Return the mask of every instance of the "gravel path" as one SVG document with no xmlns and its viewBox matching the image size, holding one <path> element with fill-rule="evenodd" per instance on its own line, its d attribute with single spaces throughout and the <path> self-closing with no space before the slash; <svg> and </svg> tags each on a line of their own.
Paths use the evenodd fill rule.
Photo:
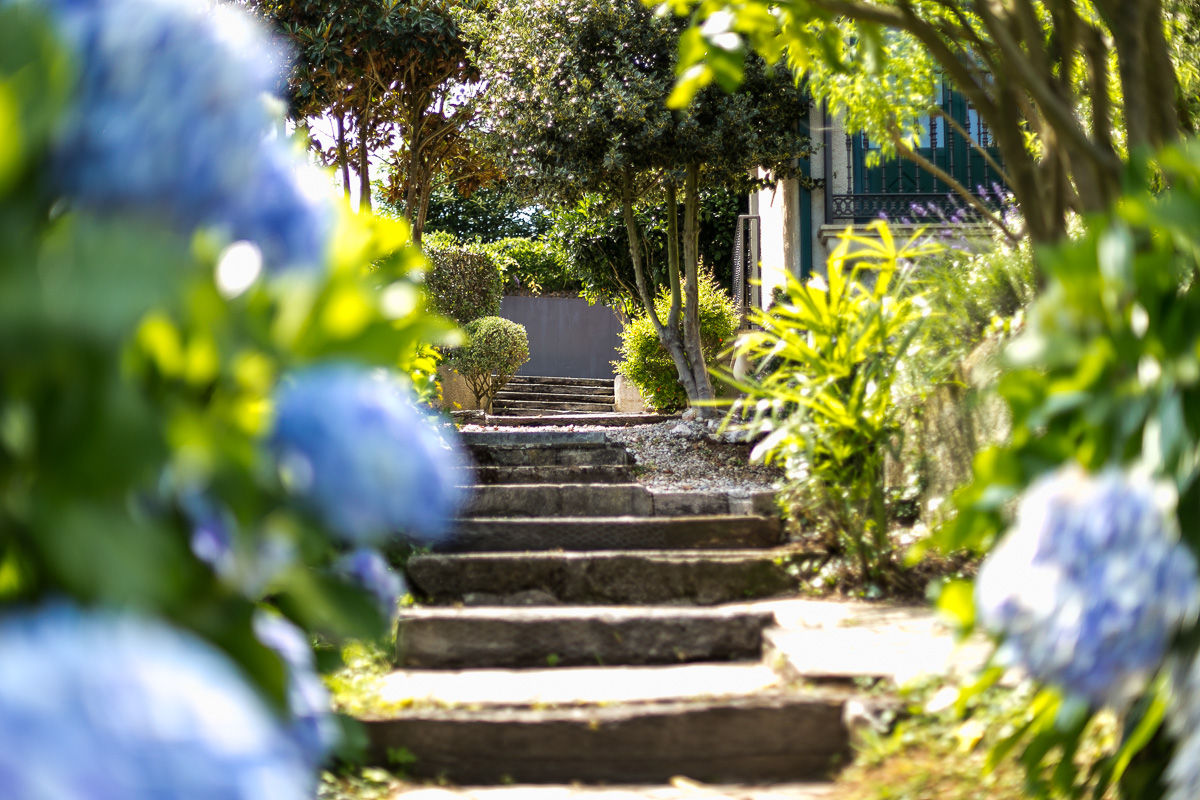
<svg viewBox="0 0 1200 800">
<path fill-rule="evenodd" d="M 624 444 L 635 459 L 638 482 L 656 489 L 714 491 L 739 493 L 779 488 L 784 476 L 779 468 L 748 464 L 750 444 L 728 440 L 726 436 L 714 434 L 704 423 L 696 420 L 673 419 L 662 423 L 621 427 L 609 427 L 581 425 L 509 428 L 480 425 L 463 425 L 463 431 L 499 430 L 540 431 L 555 430 L 604 431 L 610 440 Z"/>
</svg>

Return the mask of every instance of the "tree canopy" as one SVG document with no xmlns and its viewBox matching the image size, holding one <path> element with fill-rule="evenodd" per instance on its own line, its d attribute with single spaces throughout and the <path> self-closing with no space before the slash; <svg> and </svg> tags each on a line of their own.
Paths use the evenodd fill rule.
<svg viewBox="0 0 1200 800">
<path fill-rule="evenodd" d="M 772 61 L 784 58 L 798 76 L 805 79 L 815 99 L 845 113 L 851 129 L 867 130 L 890 150 L 919 160 L 912 145 L 918 117 L 930 112 L 934 71 L 952 82 L 986 122 L 1003 157 L 1006 180 L 1022 209 L 1027 231 L 1035 240 L 1054 240 L 1065 232 L 1067 212 L 1106 209 L 1118 195 L 1129 151 L 1162 147 L 1191 127 L 1171 53 L 1162 0 L 1014 0 L 1005 3 L 957 0 L 668 0 L 665 6 L 694 20 L 680 47 L 681 83 L 673 102 L 685 105 L 696 90 L 714 82 L 736 86 L 748 47 Z"/>
<path fill-rule="evenodd" d="M 593 191 L 621 207 L 638 297 L 672 358 L 690 400 L 710 398 L 712 392 L 699 341 L 697 310 L 698 212 L 702 185 L 733 186 L 746 183 L 748 172 L 761 166 L 784 178 L 796 171 L 796 158 L 808 154 L 808 143 L 796 127 L 808 104 L 792 80 L 758 61 L 749 61 L 742 88 L 734 95 L 705 90 L 687 110 L 671 110 L 665 104 L 674 83 L 674 54 L 684 25 L 674 17 L 654 14 L 635 0 L 513 0 L 502 5 L 493 23 L 477 31 L 480 72 L 490 86 L 485 115 L 493 155 L 516 186 L 547 201 L 574 203 Z M 655 313 L 634 207 L 653 198 L 663 206 L 667 231 L 666 269 L 673 299 L 666 321 Z"/>
<path fill-rule="evenodd" d="M 462 36 L 460 21 L 480 8 L 476 0 L 245 0 L 246 4 L 274 23 L 295 49 L 295 61 L 288 82 L 289 109 L 294 119 L 329 115 L 337 127 L 337 142 L 324 156 L 341 169 L 348 192 L 350 164 L 357 170 L 363 203 L 371 205 L 370 153 L 390 149 L 395 170 L 389 193 L 413 226 L 414 238 L 419 241 L 434 177 L 445 162 L 461 154 L 464 145 L 463 132 L 474 115 L 473 86 L 477 78 L 468 41 Z"/>
</svg>

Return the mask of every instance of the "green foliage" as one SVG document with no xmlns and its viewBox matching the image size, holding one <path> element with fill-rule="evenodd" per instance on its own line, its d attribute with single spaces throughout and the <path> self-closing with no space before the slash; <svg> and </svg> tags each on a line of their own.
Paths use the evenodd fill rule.
<svg viewBox="0 0 1200 800">
<path fill-rule="evenodd" d="M 466 196 L 455 186 L 440 184 L 434 186 L 426 221 L 426 231 L 438 231 L 451 234 L 461 241 L 491 242 L 507 238 L 523 238 L 538 239 L 547 231 L 550 222 L 544 210 L 523 201 L 505 181 L 482 186 Z"/>
<path fill-rule="evenodd" d="M 629 321 L 621 331 L 621 360 L 614 363 L 616 371 L 634 384 L 648 406 L 660 412 L 669 412 L 687 407 L 687 394 L 679 382 L 676 368 L 669 354 L 662 345 L 648 316 L 644 314 Z M 728 293 L 723 290 L 709 270 L 703 270 L 699 277 L 699 313 L 701 341 L 706 362 L 715 364 L 718 356 L 737 331 L 738 313 Z M 671 303 L 670 290 L 664 287 L 655 299 L 659 316 L 665 318 Z"/>
<path fill-rule="evenodd" d="M 902 363 L 904 378 L 917 389 L 946 380 L 956 380 L 963 360 L 987 335 L 1005 335 L 1011 330 L 1013 319 L 1034 299 L 1036 283 L 1031 244 L 1026 239 L 1015 246 L 999 235 L 990 247 L 980 250 L 950 250 L 921 260 L 907 285 L 928 303 L 930 312 L 920 347 L 912 349 Z"/>
<path fill-rule="evenodd" d="M 503 270 L 505 281 L 505 293 L 516 292 L 539 294 L 554 292 L 578 292 L 580 283 L 568 274 L 565 258 L 561 250 L 552 243 L 533 239 L 512 237 L 487 244 L 482 247 L 493 255 Z"/>
<path fill-rule="evenodd" d="M 468 383 L 480 408 L 489 409 L 494 397 L 530 357 L 526 330 L 522 325 L 497 316 L 486 316 L 469 322 L 465 327 L 467 344 L 449 351 L 446 360 Z"/>
<path fill-rule="evenodd" d="M 727 378 L 747 396 L 734 404 L 728 420 L 762 439 L 754 447 L 752 457 L 784 466 L 794 495 L 793 514 L 802 512 L 833 541 L 838 541 L 859 564 L 863 579 L 878 584 L 885 580 L 891 554 L 884 494 L 884 457 L 902 431 L 893 390 L 900 362 L 919 338 L 927 313 L 918 296 L 904 290 L 909 275 L 905 263 L 938 251 L 936 246 L 915 238 L 897 245 L 885 223 L 877 222 L 870 226 L 879 239 L 844 234 L 827 262 L 827 277 L 802 284 L 789 276 L 786 301 L 752 317 L 761 330 L 740 335 L 734 352 L 759 369 L 758 375 L 740 381 Z"/>
<path fill-rule="evenodd" d="M 0 602 L 11 608 L 56 598 L 153 614 L 200 635 L 222 649 L 281 708 L 285 689 L 280 661 L 257 639 L 250 624 L 256 605 L 268 598 L 308 632 L 334 636 L 382 636 L 388 625 L 366 591 L 322 571 L 337 554 L 328 534 L 292 504 L 262 446 L 276 381 L 286 371 L 323 359 L 348 359 L 416 371 L 427 343 L 443 343 L 452 326 L 419 309 L 417 277 L 423 262 L 404 225 L 365 217 L 341 219 L 336 252 L 326 271 L 261 277 L 243 291 L 232 291 L 219 277 L 220 246 L 204 232 L 189 239 L 133 214 L 91 215 L 64 203 L 51 216 L 43 156 L 65 95 L 66 61 L 31 14 L 0 7 L 0 312 Z M 241 563 L 262 566 L 262 575 L 220 575 L 192 552 L 184 496 L 194 492 L 213 497 L 229 512 L 233 551 Z M 267 550 L 280 556 L 275 564 L 256 561 Z"/>
<path fill-rule="evenodd" d="M 1182 537 L 1194 550 L 1200 548 L 1200 411 L 1200 369 L 1195 358 L 1200 337 L 1200 296 L 1195 283 L 1200 270 L 1200 232 L 1195 223 L 1200 205 L 1200 145 L 1194 142 L 1162 152 L 1154 162 L 1172 188 L 1158 196 L 1134 188 L 1109 215 L 1088 220 L 1087 231 L 1071 242 L 1038 251 L 1038 263 L 1046 277 L 1046 287 L 1027 313 L 1025 327 L 1005 351 L 1005 368 L 996 388 L 1013 416 L 1010 440 L 978 453 L 974 467 L 974 482 L 956 495 L 957 517 L 937 531 L 934 542 L 942 550 L 988 551 L 1008 526 L 1011 501 L 1039 476 L 1065 463 L 1078 463 L 1091 472 L 1115 465 L 1135 468 L 1173 484 L 1179 493 L 1176 512 Z M 1049 747 L 1064 745 L 1063 732 L 1048 719 L 1027 728 L 1008 746 L 1021 747 L 1032 772 L 1050 763 Z M 1138 730 L 1139 714 L 1127 719 L 1126 740 L 1132 750 L 1105 764 L 1105 776 L 1118 781 L 1135 753 L 1149 742 L 1161 743 L 1156 720 Z M 1166 755 L 1151 756 L 1150 773 L 1161 773 Z M 1144 174 L 1130 176 L 1133 188 L 1149 183 Z M 1152 688 L 1142 704 L 1152 710 L 1156 691 Z"/>
<path fill-rule="evenodd" d="M 427 247 L 426 254 L 430 262 L 430 268 L 425 280 L 425 288 L 431 309 L 464 325 L 477 318 L 498 314 L 502 297 L 503 277 L 494 257 L 481 249 L 461 246 Z"/>
</svg>

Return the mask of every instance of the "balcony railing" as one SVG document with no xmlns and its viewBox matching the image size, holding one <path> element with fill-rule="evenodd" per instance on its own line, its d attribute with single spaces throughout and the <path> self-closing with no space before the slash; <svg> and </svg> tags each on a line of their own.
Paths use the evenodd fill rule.
<svg viewBox="0 0 1200 800">
<path fill-rule="evenodd" d="M 832 222 L 839 220 L 865 223 L 882 217 L 892 222 L 935 223 L 939 222 L 958 223 L 976 222 L 980 220 L 980 214 L 960 198 L 951 195 L 930 193 L 862 193 L 834 195 L 832 199 Z M 989 206 L 993 204 L 985 199 L 985 203 Z"/>
</svg>

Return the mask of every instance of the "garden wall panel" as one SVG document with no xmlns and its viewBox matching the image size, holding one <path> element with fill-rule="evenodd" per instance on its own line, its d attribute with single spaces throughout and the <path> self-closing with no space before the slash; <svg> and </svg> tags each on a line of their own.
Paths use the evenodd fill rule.
<svg viewBox="0 0 1200 800">
<path fill-rule="evenodd" d="M 610 362 L 618 357 L 620 323 L 614 313 L 603 305 L 590 306 L 582 298 L 558 297 L 505 296 L 501 306 L 501 316 L 525 326 L 529 337 L 530 359 L 517 374 L 588 378 L 612 378 L 614 373 Z"/>
</svg>

